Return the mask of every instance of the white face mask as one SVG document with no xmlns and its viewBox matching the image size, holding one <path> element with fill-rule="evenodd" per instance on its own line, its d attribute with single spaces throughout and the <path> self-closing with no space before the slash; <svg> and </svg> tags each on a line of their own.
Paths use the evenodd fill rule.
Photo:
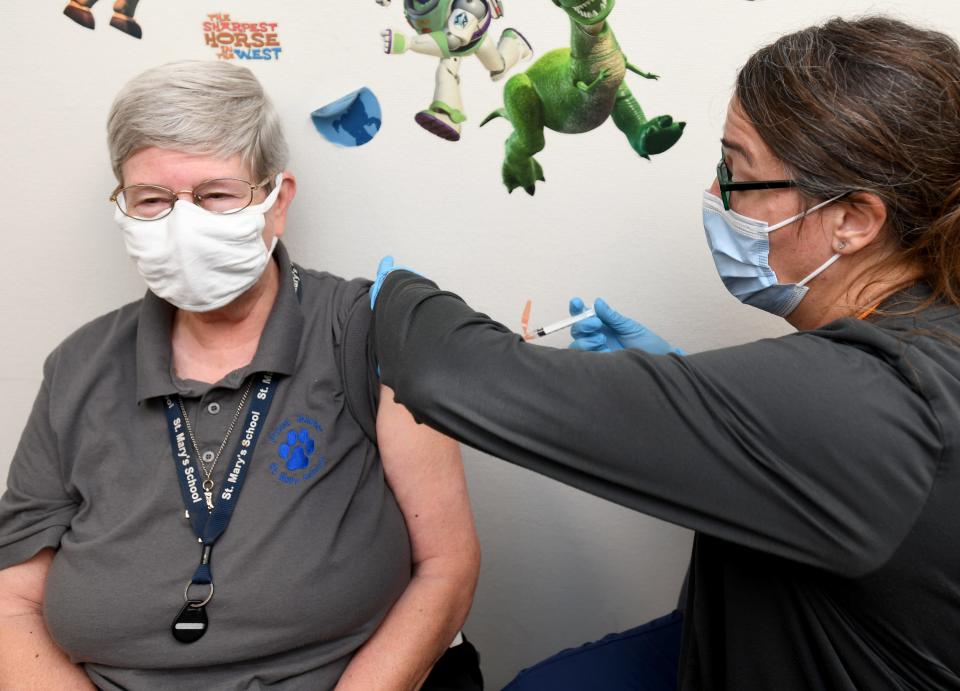
<svg viewBox="0 0 960 691">
<path fill-rule="evenodd" d="M 161 219 L 149 221 L 130 218 L 117 209 L 114 217 L 123 232 L 127 253 L 136 264 L 139 272 L 153 293 L 181 309 L 194 312 L 205 312 L 217 309 L 230 303 L 254 285 L 264 272 L 277 241 L 275 236 L 269 250 L 264 244 L 262 234 L 266 221 L 264 214 L 272 207 L 278 196 L 283 175 L 278 173 L 273 190 L 263 202 L 232 214 L 216 214 L 184 200 L 177 200 L 172 211 Z"/>
</svg>

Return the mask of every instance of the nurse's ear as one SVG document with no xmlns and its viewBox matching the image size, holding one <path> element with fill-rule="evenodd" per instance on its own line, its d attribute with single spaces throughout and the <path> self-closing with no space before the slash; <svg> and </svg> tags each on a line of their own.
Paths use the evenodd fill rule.
<svg viewBox="0 0 960 691">
<path fill-rule="evenodd" d="M 280 189 L 275 203 L 266 214 L 267 225 L 275 237 L 282 237 L 285 227 L 286 215 L 290 204 L 296 195 L 297 186 L 295 177 L 288 171 L 284 171 Z"/>
<path fill-rule="evenodd" d="M 824 220 L 828 222 L 831 230 L 833 251 L 843 254 L 852 254 L 877 242 L 883 243 L 887 240 L 883 233 L 888 217 L 886 206 L 878 195 L 868 192 L 853 192 L 824 210 L 828 215 Z"/>
</svg>

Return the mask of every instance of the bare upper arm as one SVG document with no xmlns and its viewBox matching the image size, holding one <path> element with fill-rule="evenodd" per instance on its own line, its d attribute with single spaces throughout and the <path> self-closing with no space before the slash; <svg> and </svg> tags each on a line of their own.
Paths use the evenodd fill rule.
<svg viewBox="0 0 960 691">
<path fill-rule="evenodd" d="M 22 563 L 0 570 L 0 615 L 31 613 L 38 611 L 42 606 L 46 580 L 54 554 L 54 550 L 46 548 L 37 553 L 34 557 Z"/>
<path fill-rule="evenodd" d="M 378 444 L 387 480 L 396 497 L 408 527 L 415 564 L 436 557 L 456 555 L 460 559 L 478 566 L 479 551 L 458 443 L 425 425 L 417 424 L 407 409 L 394 401 L 394 391 L 382 385 L 377 417 Z"/>
</svg>

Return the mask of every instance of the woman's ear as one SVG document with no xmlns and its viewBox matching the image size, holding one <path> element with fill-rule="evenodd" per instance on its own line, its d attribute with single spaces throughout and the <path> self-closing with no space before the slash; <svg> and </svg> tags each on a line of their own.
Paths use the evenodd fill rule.
<svg viewBox="0 0 960 691">
<path fill-rule="evenodd" d="M 852 254 L 874 243 L 879 239 L 883 240 L 883 232 L 887 219 L 887 211 L 884 202 L 878 195 L 868 192 L 854 192 L 839 201 L 830 211 L 830 219 L 833 247 L 834 251 L 843 254 Z"/>
</svg>

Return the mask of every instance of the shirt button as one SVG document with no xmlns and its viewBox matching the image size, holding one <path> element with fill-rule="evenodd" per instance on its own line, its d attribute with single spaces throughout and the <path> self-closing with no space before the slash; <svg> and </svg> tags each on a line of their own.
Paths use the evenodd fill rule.
<svg viewBox="0 0 960 691">
<path fill-rule="evenodd" d="M 202 458 L 205 463 L 211 463 L 215 457 L 215 453 L 211 450 L 203 451 Z"/>
<path fill-rule="evenodd" d="M 207 410 L 211 415 L 215 415 L 219 413 L 221 409 L 220 403 L 214 401 L 208 404 Z"/>
</svg>

